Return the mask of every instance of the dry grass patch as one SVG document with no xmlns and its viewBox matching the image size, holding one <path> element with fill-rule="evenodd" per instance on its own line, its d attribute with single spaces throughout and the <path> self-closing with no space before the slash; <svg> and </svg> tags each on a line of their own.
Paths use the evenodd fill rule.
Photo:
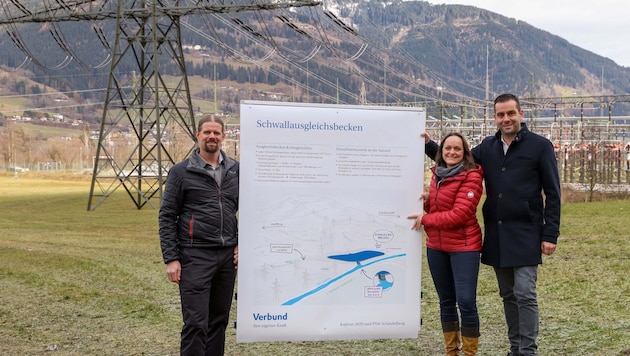
<svg viewBox="0 0 630 356">
<path fill-rule="evenodd" d="M 52 176 L 35 178 L 0 176 L 0 287 L 0 354 L 12 355 L 43 354 L 49 349 L 60 355 L 176 355 L 181 321 L 177 288 L 165 278 L 157 231 L 157 210 L 137 210 L 125 192 L 116 193 L 94 211 L 87 212 L 90 179 L 59 179 Z M 547 258 L 539 273 L 539 290 L 541 313 L 540 355 L 620 355 L 628 352 L 630 336 L 630 280 L 627 276 L 630 265 L 630 232 L 628 228 L 630 201 L 621 201 L 564 204 L 560 244 L 557 253 Z M 437 355 L 442 353 L 442 337 L 439 323 L 437 299 L 426 264 L 423 260 L 422 332 L 417 339 L 321 342 L 235 343 L 235 328 L 228 328 L 227 355 L 247 356 L 304 355 Z M 478 299 L 481 321 L 480 355 L 503 355 L 508 349 L 502 309 L 493 272 L 488 266 L 481 266 Z"/>
</svg>

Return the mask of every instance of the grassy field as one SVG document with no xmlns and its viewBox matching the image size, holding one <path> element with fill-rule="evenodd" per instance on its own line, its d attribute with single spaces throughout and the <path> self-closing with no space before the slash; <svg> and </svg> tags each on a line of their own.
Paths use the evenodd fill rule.
<svg viewBox="0 0 630 356">
<path fill-rule="evenodd" d="M 27 135 L 34 138 L 36 137 L 38 138 L 47 139 L 53 137 L 60 137 L 65 136 L 75 138 L 81 135 L 82 131 L 82 126 L 72 126 L 68 125 L 64 127 L 52 126 L 41 125 L 33 123 L 23 122 L 16 122 L 17 125 L 24 130 Z"/>
<path fill-rule="evenodd" d="M 177 355 L 181 321 L 177 288 L 165 278 L 157 231 L 157 210 L 136 210 L 124 191 L 113 195 L 95 211 L 88 212 L 89 178 L 72 176 L 60 177 L 30 177 L 27 173 L 16 180 L 5 174 L 0 179 L 0 355 L 34 355 L 51 353 L 62 355 Z M 547 258 L 539 271 L 539 298 L 541 313 L 540 355 L 630 355 L 630 277 L 630 200 L 565 204 L 563 208 L 562 233 L 557 253 Z M 321 342 L 235 343 L 235 328 L 228 328 L 227 355 L 438 355 L 442 353 L 442 341 L 439 327 L 437 298 L 425 262 L 422 276 L 423 296 L 422 305 L 423 327 L 417 339 Z M 502 310 L 493 273 L 487 266 L 483 266 L 480 275 L 478 304 L 482 323 L 479 355 L 505 355 L 508 348 Z"/>
</svg>

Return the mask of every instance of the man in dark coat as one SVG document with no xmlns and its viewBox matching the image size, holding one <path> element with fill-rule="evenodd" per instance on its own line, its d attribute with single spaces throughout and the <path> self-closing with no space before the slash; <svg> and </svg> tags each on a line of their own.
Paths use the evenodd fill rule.
<svg viewBox="0 0 630 356">
<path fill-rule="evenodd" d="M 494 119 L 498 129 L 495 135 L 486 138 L 471 150 L 475 159 L 483 168 L 487 196 L 483 208 L 484 227 L 485 231 L 482 253 L 482 262 L 493 267 L 498 281 L 499 291 L 503 301 L 510 345 L 509 356 L 522 355 L 535 355 L 537 348 L 536 340 L 539 332 L 539 316 L 536 290 L 537 268 L 542 262 L 542 254 L 550 255 L 555 251 L 559 233 L 561 201 L 560 196 L 560 183 L 554 149 L 550 141 L 528 130 L 526 124 L 522 122 L 524 113 L 517 97 L 511 94 L 502 94 L 494 100 Z M 426 146 L 427 155 L 434 157 L 437 152 L 437 144 L 431 140 Z"/>
<path fill-rule="evenodd" d="M 185 160 L 173 166 L 169 171 L 159 213 L 159 230 L 162 252 L 169 281 L 179 284 L 184 325 L 181 334 L 180 355 L 224 355 L 225 331 L 228 324 L 238 261 L 238 243 L 237 216 L 239 196 L 239 162 L 231 158 L 220 148 L 225 136 L 224 122 L 208 114 L 200 119 L 196 133 L 198 148 Z"/>
</svg>

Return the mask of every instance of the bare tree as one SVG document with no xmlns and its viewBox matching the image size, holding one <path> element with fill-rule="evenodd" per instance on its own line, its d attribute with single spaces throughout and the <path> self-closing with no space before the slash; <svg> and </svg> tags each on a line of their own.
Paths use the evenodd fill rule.
<svg viewBox="0 0 630 356">
<path fill-rule="evenodd" d="M 50 161 L 55 162 L 62 162 L 62 151 L 58 144 L 50 144 L 44 151 L 46 158 L 50 159 Z"/>
<path fill-rule="evenodd" d="M 27 154 L 30 148 L 28 146 L 30 139 L 24 130 L 13 122 L 9 122 L 0 128 L 0 154 L 5 164 L 6 165 L 17 166 L 17 161 L 21 160 L 30 159 Z"/>
<path fill-rule="evenodd" d="M 0 155 L 5 165 L 8 165 L 11 160 L 12 156 L 12 136 L 11 131 L 9 125 L 5 125 L 0 127 Z"/>
</svg>

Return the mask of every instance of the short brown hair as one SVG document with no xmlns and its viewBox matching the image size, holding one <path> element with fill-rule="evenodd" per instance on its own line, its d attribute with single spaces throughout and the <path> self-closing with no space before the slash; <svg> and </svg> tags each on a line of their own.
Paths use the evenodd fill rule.
<svg viewBox="0 0 630 356">
<path fill-rule="evenodd" d="M 496 104 L 506 102 L 512 100 L 516 102 L 517 110 L 520 111 L 521 107 L 519 99 L 514 95 L 509 93 L 505 93 L 496 97 L 494 101 L 494 108 L 496 112 Z"/>
</svg>

